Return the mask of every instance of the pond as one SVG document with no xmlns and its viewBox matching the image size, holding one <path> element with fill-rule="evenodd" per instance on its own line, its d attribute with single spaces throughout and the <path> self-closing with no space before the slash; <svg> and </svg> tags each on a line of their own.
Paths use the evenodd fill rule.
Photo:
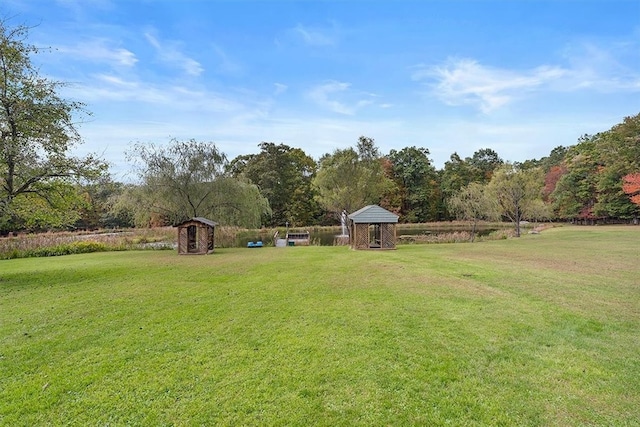
<svg viewBox="0 0 640 427">
<path fill-rule="evenodd" d="M 399 224 L 396 232 L 397 236 L 434 235 L 445 233 L 462 232 L 460 231 L 469 232 L 471 227 L 468 224 L 450 223 L 436 223 L 432 224 Z M 310 231 L 311 245 L 330 246 L 348 244 L 348 240 L 340 238 L 341 230 L 340 226 L 333 227 L 310 227 L 304 230 Z M 262 241 L 265 246 L 274 246 L 275 242 L 274 235 L 276 230 L 270 229 L 252 230 L 243 232 L 238 234 L 236 240 L 237 247 L 247 247 L 248 242 Z M 477 236 L 487 235 L 501 227 L 493 225 L 482 225 L 478 227 Z M 279 230 L 279 237 L 283 239 L 286 233 L 285 230 Z"/>
</svg>

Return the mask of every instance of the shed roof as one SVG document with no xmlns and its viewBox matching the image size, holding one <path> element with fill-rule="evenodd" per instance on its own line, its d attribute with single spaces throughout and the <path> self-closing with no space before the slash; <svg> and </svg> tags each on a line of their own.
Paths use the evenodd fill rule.
<svg viewBox="0 0 640 427">
<path fill-rule="evenodd" d="M 178 227 L 187 223 L 192 222 L 198 222 L 211 227 L 215 227 L 219 224 L 215 222 L 203 217 L 195 217 L 188 220 L 186 220 L 181 223 L 174 225 Z"/>
<path fill-rule="evenodd" d="M 355 212 L 348 215 L 348 218 L 352 220 L 355 223 L 367 223 L 371 224 L 382 223 L 397 223 L 399 216 L 377 205 L 368 205 Z"/>
</svg>

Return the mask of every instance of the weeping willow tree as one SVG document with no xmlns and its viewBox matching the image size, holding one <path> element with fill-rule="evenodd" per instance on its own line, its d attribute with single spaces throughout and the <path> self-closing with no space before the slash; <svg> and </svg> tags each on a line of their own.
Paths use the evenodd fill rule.
<svg viewBox="0 0 640 427">
<path fill-rule="evenodd" d="M 136 225 L 149 225 L 154 218 L 161 218 L 165 223 L 176 224 L 193 217 L 206 217 L 214 220 L 222 225 L 232 225 L 252 228 L 259 227 L 262 215 L 271 213 L 268 202 L 260 193 L 256 186 L 239 178 L 230 177 L 224 173 L 228 158 L 212 143 L 193 140 L 183 141 L 172 139 L 167 146 L 137 143 L 127 155 L 132 162 L 140 180 L 139 184 L 131 186 L 122 196 L 116 207 L 121 209 L 125 206 L 132 210 Z"/>
<path fill-rule="evenodd" d="M 448 206 L 450 211 L 456 214 L 457 218 L 471 223 L 471 237 L 470 239 L 473 243 L 477 230 L 479 220 L 490 220 L 499 219 L 498 206 L 494 198 L 488 194 L 487 185 L 473 182 L 462 188 L 448 200 Z"/>
<path fill-rule="evenodd" d="M 542 201 L 542 191 L 543 181 L 541 169 L 529 169 L 523 170 L 511 164 L 507 163 L 496 170 L 487 188 L 488 193 L 496 202 L 500 213 L 514 224 L 516 237 L 521 237 L 521 221 L 526 220 L 536 220 L 549 215 Z"/>
</svg>

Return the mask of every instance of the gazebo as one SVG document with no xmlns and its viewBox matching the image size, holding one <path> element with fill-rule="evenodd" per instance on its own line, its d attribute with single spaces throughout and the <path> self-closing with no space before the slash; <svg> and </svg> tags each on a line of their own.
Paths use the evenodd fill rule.
<svg viewBox="0 0 640 427">
<path fill-rule="evenodd" d="M 176 225 L 178 229 L 178 254 L 207 254 L 214 252 L 214 230 L 218 223 L 202 217 L 195 217 Z"/>
<path fill-rule="evenodd" d="M 350 233 L 350 245 L 352 249 L 396 249 L 396 226 L 399 217 L 391 212 L 377 205 L 369 205 L 349 215 L 348 214 Z"/>
</svg>

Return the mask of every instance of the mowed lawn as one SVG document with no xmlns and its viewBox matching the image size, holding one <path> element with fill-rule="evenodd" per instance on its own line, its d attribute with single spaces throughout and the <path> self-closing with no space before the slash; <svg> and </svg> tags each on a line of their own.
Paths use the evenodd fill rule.
<svg viewBox="0 0 640 427">
<path fill-rule="evenodd" d="M 224 248 L 209 256 L 179 256 L 173 251 L 118 252 L 0 261 L 0 426 L 60 425 L 198 425 L 459 426 L 640 426 L 640 226 L 574 227 L 566 226 L 515 239 L 467 244 L 407 245 L 390 252 L 353 251 L 345 247 Z"/>
</svg>

